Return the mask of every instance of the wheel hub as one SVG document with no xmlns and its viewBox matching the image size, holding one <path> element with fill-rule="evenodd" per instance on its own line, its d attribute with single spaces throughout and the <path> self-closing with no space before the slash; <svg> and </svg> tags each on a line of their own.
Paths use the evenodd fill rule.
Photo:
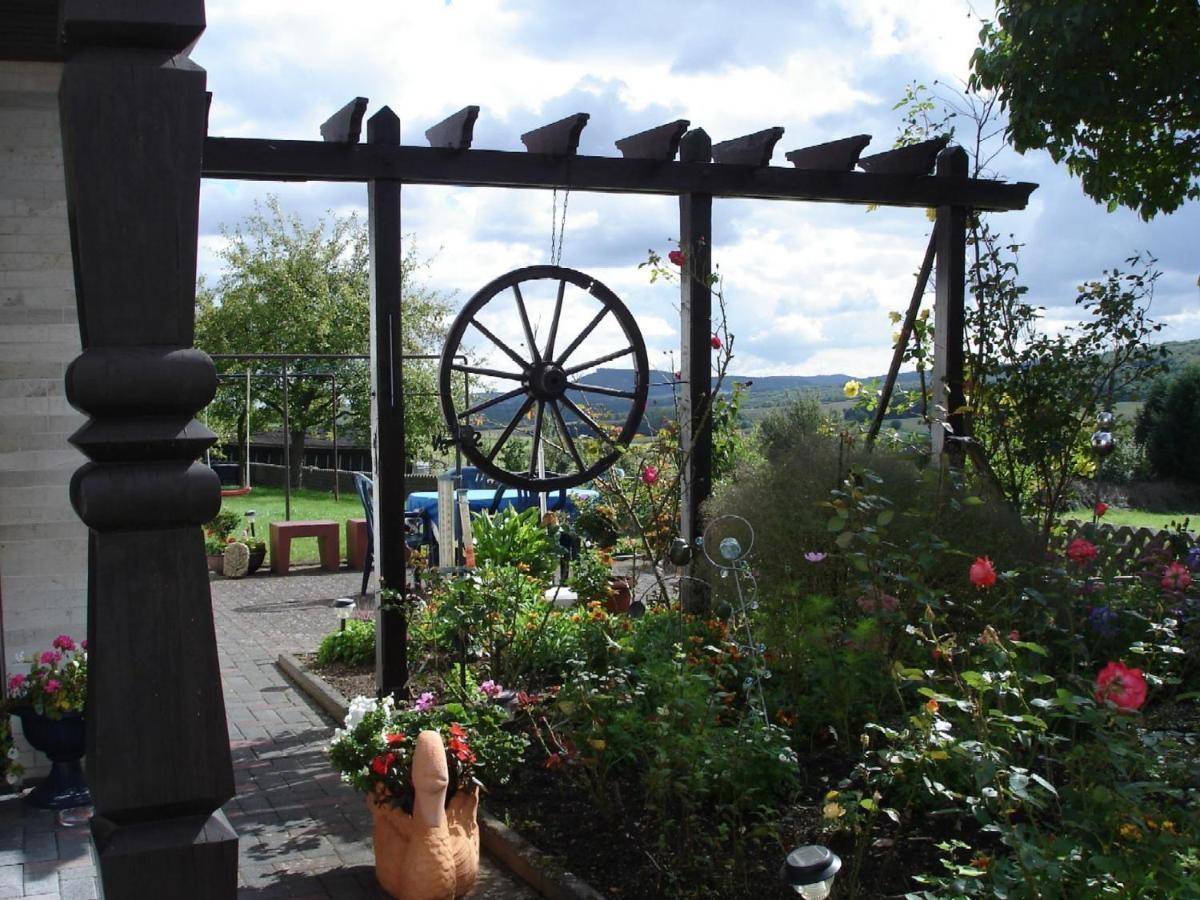
<svg viewBox="0 0 1200 900">
<path fill-rule="evenodd" d="M 536 398 L 543 401 L 557 400 L 564 395 L 568 386 L 568 379 L 562 367 L 550 362 L 543 362 L 532 367 L 529 376 L 529 383 L 530 389 Z"/>
</svg>

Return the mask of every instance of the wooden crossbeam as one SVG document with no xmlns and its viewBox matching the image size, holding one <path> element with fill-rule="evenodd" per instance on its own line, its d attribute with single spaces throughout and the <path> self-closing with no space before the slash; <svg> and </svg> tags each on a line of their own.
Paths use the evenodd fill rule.
<svg viewBox="0 0 1200 900">
<path fill-rule="evenodd" d="M 876 174 L 914 175 L 927 175 L 933 171 L 938 155 L 949 143 L 949 137 L 940 137 L 911 145 L 898 148 L 858 160 L 858 166 L 865 171 Z"/>
<path fill-rule="evenodd" d="M 361 125 L 368 103 L 368 99 L 364 97 L 356 97 L 343 107 L 320 126 L 320 132 L 324 142 L 340 144 L 357 144 L 361 135 Z"/>
<path fill-rule="evenodd" d="M 834 171 L 849 171 L 853 170 L 863 149 L 870 143 L 871 135 L 862 134 L 791 151 L 785 154 L 785 158 L 798 169 Z"/>
<path fill-rule="evenodd" d="M 580 136 L 590 117 L 588 113 L 578 113 L 524 134 L 520 137 L 529 152 L 557 156 L 573 156 L 577 151 Z"/>
<path fill-rule="evenodd" d="M 678 152 L 680 142 L 690 123 L 687 119 L 676 121 L 649 129 L 616 141 L 615 145 L 626 159 L 644 159 L 673 160 Z"/>
<path fill-rule="evenodd" d="M 768 166 L 775 146 L 785 131 L 782 127 L 774 127 L 751 134 L 714 144 L 712 148 L 712 161 L 723 164 L 758 166 Z"/>
<path fill-rule="evenodd" d="M 431 147 L 444 149 L 465 150 L 470 148 L 473 140 L 473 129 L 480 110 L 480 106 L 472 105 L 462 109 L 425 131 L 425 135 Z"/>
<path fill-rule="evenodd" d="M 957 205 L 995 211 L 1023 209 L 1036 185 L 957 177 L 907 176 L 860 172 L 827 172 L 772 167 L 748 168 L 712 165 L 702 162 L 678 162 L 586 156 L 567 158 L 543 154 L 473 149 L 452 155 L 436 148 L 362 144 L 345 147 L 316 142 L 209 137 L 203 147 L 203 176 L 243 180 L 308 180 L 366 182 L 374 178 L 393 178 L 408 184 L 570 189 L 584 191 L 674 195 L 703 192 L 717 197 L 817 201 L 919 207 Z"/>
</svg>

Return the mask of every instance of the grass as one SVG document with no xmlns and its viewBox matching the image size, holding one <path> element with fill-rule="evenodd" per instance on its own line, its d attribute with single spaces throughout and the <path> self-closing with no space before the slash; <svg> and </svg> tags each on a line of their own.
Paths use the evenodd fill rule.
<svg viewBox="0 0 1200 900">
<path fill-rule="evenodd" d="M 335 499 L 332 493 L 314 490 L 294 489 L 291 500 L 291 520 L 333 520 L 339 524 L 339 550 L 342 560 L 346 558 L 345 533 L 344 523 L 347 518 L 365 518 L 362 505 L 356 493 L 349 491 L 342 492 L 340 499 Z M 224 497 L 222 510 L 232 510 L 243 514 L 248 510 L 255 510 L 255 533 L 269 544 L 269 522 L 285 520 L 285 499 L 283 488 L 256 486 L 249 495 L 238 497 Z M 293 563 L 315 563 L 319 561 L 317 538 L 296 538 L 291 543 L 291 559 Z"/>
<path fill-rule="evenodd" d="M 1172 522 L 1182 522 L 1185 518 L 1189 519 L 1188 530 L 1194 533 L 1200 530 L 1200 511 L 1168 513 L 1156 513 L 1133 509 L 1110 506 L 1101 520 L 1105 524 L 1117 526 L 1145 527 L 1157 530 L 1169 530 Z M 1063 515 L 1063 519 L 1075 519 L 1086 522 L 1092 520 L 1092 507 L 1080 507 L 1068 511 Z"/>
</svg>

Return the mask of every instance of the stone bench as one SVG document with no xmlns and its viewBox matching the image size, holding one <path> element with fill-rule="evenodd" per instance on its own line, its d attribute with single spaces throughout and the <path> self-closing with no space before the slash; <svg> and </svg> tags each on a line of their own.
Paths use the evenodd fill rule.
<svg viewBox="0 0 1200 900">
<path fill-rule="evenodd" d="M 310 521 L 270 522 L 270 542 L 271 566 L 274 574 L 287 574 L 290 564 L 291 539 L 303 537 L 317 537 L 322 568 L 331 571 L 340 570 L 339 528 L 334 520 L 312 520 Z"/>
<path fill-rule="evenodd" d="M 367 522 L 365 518 L 352 518 L 346 520 L 345 525 L 347 565 L 352 570 L 362 570 L 365 564 L 368 540 Z"/>
</svg>

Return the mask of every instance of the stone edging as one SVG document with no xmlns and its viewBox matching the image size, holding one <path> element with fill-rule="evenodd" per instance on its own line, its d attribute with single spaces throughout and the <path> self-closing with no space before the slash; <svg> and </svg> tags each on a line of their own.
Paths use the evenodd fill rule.
<svg viewBox="0 0 1200 900">
<path fill-rule="evenodd" d="M 481 846 L 534 890 L 549 900 L 606 900 L 603 895 L 572 874 L 561 870 L 555 861 L 539 851 L 514 831 L 480 807 L 478 814 Z M 322 678 L 306 671 L 294 655 L 285 653 L 279 655 L 277 662 L 285 674 L 309 697 L 336 722 L 344 721 L 350 705 L 345 697 Z"/>
</svg>

